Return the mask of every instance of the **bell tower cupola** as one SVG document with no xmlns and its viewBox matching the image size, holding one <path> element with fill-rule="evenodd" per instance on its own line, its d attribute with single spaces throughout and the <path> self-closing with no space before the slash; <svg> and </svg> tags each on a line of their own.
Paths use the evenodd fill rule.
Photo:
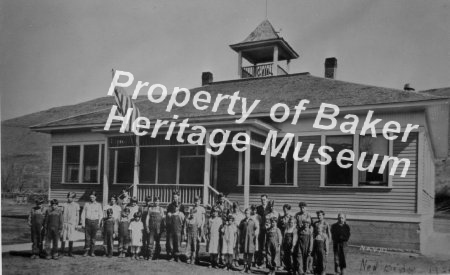
<svg viewBox="0 0 450 275">
<path fill-rule="evenodd" d="M 292 59 L 297 59 L 299 56 L 287 42 L 281 37 L 277 33 L 270 22 L 266 18 L 246 39 L 239 43 L 230 45 L 231 48 L 238 53 L 238 74 L 239 78 L 245 78 L 262 77 L 284 75 L 289 73 L 289 64 Z M 250 63 L 247 65 L 243 65 L 243 61 Z"/>
</svg>

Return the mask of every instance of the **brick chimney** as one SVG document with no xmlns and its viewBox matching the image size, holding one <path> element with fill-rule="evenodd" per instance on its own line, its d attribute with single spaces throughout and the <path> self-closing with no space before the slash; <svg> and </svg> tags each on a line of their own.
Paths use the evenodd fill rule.
<svg viewBox="0 0 450 275">
<path fill-rule="evenodd" d="M 325 73 L 324 77 L 327 78 L 334 79 L 336 78 L 337 68 L 337 60 L 335 57 L 325 58 Z"/>
<path fill-rule="evenodd" d="M 202 75 L 202 86 L 208 85 L 212 83 L 213 81 L 213 74 L 210 72 L 203 72 Z"/>
</svg>

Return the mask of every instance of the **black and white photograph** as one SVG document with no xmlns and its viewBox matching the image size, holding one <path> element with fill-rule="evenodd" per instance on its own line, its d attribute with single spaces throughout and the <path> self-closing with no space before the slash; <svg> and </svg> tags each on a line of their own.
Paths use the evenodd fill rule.
<svg viewBox="0 0 450 275">
<path fill-rule="evenodd" d="M 431 274 L 450 274 L 450 0 L 189 0 L 61 0 L 1 0 L 0 5 L 1 195 L 1 274 L 253 274 L 258 275 Z"/>
</svg>

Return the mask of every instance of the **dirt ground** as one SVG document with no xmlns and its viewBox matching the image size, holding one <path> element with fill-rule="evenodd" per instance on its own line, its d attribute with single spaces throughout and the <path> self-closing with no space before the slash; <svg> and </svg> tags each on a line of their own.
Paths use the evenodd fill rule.
<svg viewBox="0 0 450 275">
<path fill-rule="evenodd" d="M 201 256 L 201 266 L 189 265 L 182 262 L 169 262 L 163 259 L 153 261 L 122 259 L 116 257 L 110 258 L 101 257 L 102 252 L 98 252 L 98 256 L 94 258 L 90 257 L 81 257 L 82 252 L 80 248 L 76 248 L 76 258 L 63 257 L 58 260 L 51 260 L 39 259 L 33 260 L 29 259 L 30 252 L 18 252 L 4 253 L 2 256 L 2 262 L 3 274 L 101 274 L 181 274 L 185 275 L 192 274 L 240 274 L 239 271 L 230 271 L 211 269 L 207 267 L 207 254 L 202 251 Z M 348 263 L 347 274 L 450 274 L 450 259 L 433 259 L 413 254 L 397 253 L 384 253 L 361 251 L 355 247 L 350 247 L 347 255 Z M 327 274 L 333 274 L 333 262 L 332 255 L 328 256 Z M 269 271 L 266 269 L 253 269 L 253 274 L 264 274 Z M 282 271 L 277 274 L 287 274 Z"/>
</svg>

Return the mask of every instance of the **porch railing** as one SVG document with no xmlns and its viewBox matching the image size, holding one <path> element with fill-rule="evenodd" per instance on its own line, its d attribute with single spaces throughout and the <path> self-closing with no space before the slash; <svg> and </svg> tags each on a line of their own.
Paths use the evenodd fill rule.
<svg viewBox="0 0 450 275">
<path fill-rule="evenodd" d="M 277 73 L 278 77 L 280 75 L 286 75 L 288 74 L 286 70 L 284 70 L 281 66 L 277 65 Z"/>
<path fill-rule="evenodd" d="M 145 198 L 149 196 L 153 198 L 155 196 L 159 196 L 162 204 L 170 203 L 172 200 L 172 193 L 175 191 L 179 191 L 180 195 L 180 199 L 182 203 L 189 204 L 193 204 L 195 196 L 200 196 L 202 199 L 203 191 L 203 185 L 186 185 L 164 184 L 138 184 L 138 201 L 145 201 Z"/>
<path fill-rule="evenodd" d="M 209 205 L 211 205 L 211 206 L 215 205 L 216 199 L 220 192 L 216 190 L 216 189 L 211 186 L 209 186 L 209 191 L 210 189 L 209 196 Z M 224 197 L 225 204 L 228 209 L 231 209 L 232 207 L 232 203 L 229 199 L 225 198 Z"/>
<path fill-rule="evenodd" d="M 272 71 L 273 64 L 271 63 L 269 64 L 265 64 L 254 66 L 252 66 L 242 67 L 242 78 L 265 77 L 266 76 L 273 76 L 273 69 Z"/>
</svg>

